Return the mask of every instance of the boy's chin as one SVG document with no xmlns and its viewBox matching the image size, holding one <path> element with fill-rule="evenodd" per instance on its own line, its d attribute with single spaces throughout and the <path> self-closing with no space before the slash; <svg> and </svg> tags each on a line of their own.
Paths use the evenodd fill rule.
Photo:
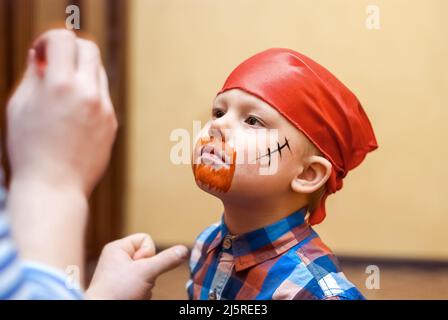
<svg viewBox="0 0 448 320">
<path fill-rule="evenodd" d="M 219 168 L 216 168 L 207 164 L 201 163 L 197 165 L 193 164 L 193 172 L 196 182 L 200 188 L 207 192 L 215 195 L 224 194 L 228 192 L 231 187 L 233 179 L 235 169 L 235 165 L 232 165 L 229 167 L 224 166 Z"/>
<path fill-rule="evenodd" d="M 223 201 L 232 201 L 243 202 L 252 201 L 260 198 L 257 193 L 252 190 L 258 186 L 254 186 L 250 188 L 246 188 L 247 186 L 243 186 L 239 185 L 238 181 L 234 181 L 228 190 L 224 191 L 221 189 L 204 182 L 196 180 L 196 185 L 203 191 Z"/>
<path fill-rule="evenodd" d="M 223 190 L 216 186 L 214 186 L 202 181 L 196 180 L 196 184 L 201 190 L 222 200 L 224 199 L 232 196 L 232 187 L 230 187 L 227 191 L 223 191 Z"/>
</svg>

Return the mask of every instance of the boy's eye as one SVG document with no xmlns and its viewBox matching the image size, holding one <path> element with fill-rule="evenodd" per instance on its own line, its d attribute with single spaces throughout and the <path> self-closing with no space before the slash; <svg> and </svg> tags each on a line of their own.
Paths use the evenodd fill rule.
<svg viewBox="0 0 448 320">
<path fill-rule="evenodd" d="M 225 112 L 224 112 L 221 110 L 217 109 L 213 109 L 212 114 L 213 117 L 215 118 L 219 118 L 223 116 L 224 116 Z"/>
<path fill-rule="evenodd" d="M 260 120 L 255 117 L 251 116 L 250 116 L 244 121 L 248 124 L 252 126 L 259 125 L 263 125 L 263 124 Z"/>
</svg>

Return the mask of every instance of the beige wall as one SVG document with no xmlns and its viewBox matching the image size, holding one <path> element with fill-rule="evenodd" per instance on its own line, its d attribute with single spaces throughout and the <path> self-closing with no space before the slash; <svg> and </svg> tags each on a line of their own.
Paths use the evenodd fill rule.
<svg viewBox="0 0 448 320">
<path fill-rule="evenodd" d="M 344 189 L 329 199 L 329 216 L 323 225 L 317 228 L 323 238 L 337 253 L 369 256 L 373 255 L 417 258 L 448 259 L 448 171 L 445 161 L 448 157 L 447 146 L 448 133 L 445 127 L 448 114 L 448 23 L 446 19 L 448 0 L 420 0 L 370 1 L 354 0 L 334 1 L 328 0 L 298 1 L 251 0 L 241 1 L 195 0 L 141 0 L 130 2 L 130 53 L 129 140 L 127 194 L 128 205 L 127 231 L 149 231 L 160 246 L 180 242 L 191 244 L 195 236 L 206 226 L 220 218 L 220 202 L 196 188 L 189 165 L 171 165 L 169 154 L 174 143 L 169 141 L 170 132 L 177 127 L 192 130 L 192 120 L 207 120 L 212 99 L 227 75 L 239 62 L 258 51 L 271 47 L 289 47 L 308 55 L 330 69 L 355 92 L 363 103 L 375 129 L 380 146 L 365 162 L 346 179 Z M 380 10 L 381 30 L 367 30 L 365 26 L 367 4 L 377 4 Z"/>
</svg>

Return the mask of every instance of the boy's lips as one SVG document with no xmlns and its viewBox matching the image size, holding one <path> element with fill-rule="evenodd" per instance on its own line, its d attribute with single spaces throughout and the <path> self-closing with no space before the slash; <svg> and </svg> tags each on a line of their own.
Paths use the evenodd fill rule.
<svg viewBox="0 0 448 320">
<path fill-rule="evenodd" d="M 200 155 L 201 159 L 207 161 L 205 162 L 209 162 L 209 161 L 213 163 L 230 165 L 230 158 L 224 151 L 219 148 L 217 148 L 210 144 L 208 144 L 201 147 Z"/>
</svg>

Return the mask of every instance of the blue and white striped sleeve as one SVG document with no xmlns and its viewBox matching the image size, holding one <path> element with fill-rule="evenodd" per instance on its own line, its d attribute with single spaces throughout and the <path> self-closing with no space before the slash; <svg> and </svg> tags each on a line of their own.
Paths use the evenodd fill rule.
<svg viewBox="0 0 448 320">
<path fill-rule="evenodd" d="M 14 245 L 7 214 L 6 215 L 5 208 L 6 193 L 1 185 L 2 175 L 2 171 L 0 167 L 0 300 L 9 299 L 25 300 L 32 299 L 62 299 L 66 300 L 79 299 L 83 299 L 83 294 L 77 285 L 69 286 L 66 285 L 67 276 L 62 272 L 56 269 L 36 263 L 22 261 Z"/>
</svg>

